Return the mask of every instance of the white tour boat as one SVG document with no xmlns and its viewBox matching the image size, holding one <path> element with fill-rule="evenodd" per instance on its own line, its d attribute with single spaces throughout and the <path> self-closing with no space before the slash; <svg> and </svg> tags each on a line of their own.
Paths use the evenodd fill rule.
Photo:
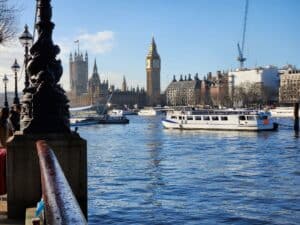
<svg viewBox="0 0 300 225">
<path fill-rule="evenodd" d="M 147 108 L 149 109 L 141 109 L 138 113 L 139 116 L 155 116 L 157 115 L 157 111 L 152 108 Z"/>
<path fill-rule="evenodd" d="M 277 107 L 273 109 L 269 109 L 269 111 L 273 117 L 293 117 L 294 115 L 294 108 L 292 107 Z M 300 113 L 299 111 L 299 115 L 300 117 Z"/>
<path fill-rule="evenodd" d="M 163 128 L 174 129 L 192 129 L 215 130 L 225 130 L 248 131 L 254 131 L 273 130 L 277 130 L 278 124 L 273 121 L 270 113 L 261 111 L 239 110 L 192 110 L 190 111 L 171 111 L 167 113 L 166 118 L 162 120 Z"/>
</svg>

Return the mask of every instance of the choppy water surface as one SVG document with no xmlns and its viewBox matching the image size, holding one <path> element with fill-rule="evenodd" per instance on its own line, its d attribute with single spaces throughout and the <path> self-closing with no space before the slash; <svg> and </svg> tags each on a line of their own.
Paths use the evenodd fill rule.
<svg viewBox="0 0 300 225">
<path fill-rule="evenodd" d="M 237 132 L 180 131 L 164 130 L 160 123 L 161 117 L 147 118 L 131 116 L 129 125 L 98 125 L 80 128 L 79 132 L 88 142 L 88 176 L 89 206 L 89 224 L 218 224 L 300 224 L 300 138 L 296 138 L 291 126 L 280 127 L 279 132 L 263 132 L 259 133 Z M 292 120 L 283 119 L 278 122 L 292 126 Z"/>
</svg>

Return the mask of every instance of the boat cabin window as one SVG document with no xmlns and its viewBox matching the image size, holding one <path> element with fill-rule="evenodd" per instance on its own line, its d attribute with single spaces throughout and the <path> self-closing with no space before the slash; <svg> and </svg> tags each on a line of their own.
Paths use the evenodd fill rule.
<svg viewBox="0 0 300 225">
<path fill-rule="evenodd" d="M 212 116 L 212 120 L 216 121 L 220 119 L 219 118 L 218 116 Z"/>
<path fill-rule="evenodd" d="M 178 119 L 181 120 L 183 119 L 182 116 L 179 116 Z"/>
<path fill-rule="evenodd" d="M 253 116 L 247 116 L 247 120 L 251 121 L 255 120 L 255 117 Z"/>
<path fill-rule="evenodd" d="M 203 120 L 210 120 L 210 117 L 208 116 L 203 116 Z"/>
<path fill-rule="evenodd" d="M 177 119 L 177 117 L 175 116 L 171 116 L 171 119 Z"/>
<path fill-rule="evenodd" d="M 193 120 L 193 116 L 187 116 L 187 120 Z"/>
<path fill-rule="evenodd" d="M 201 120 L 201 116 L 195 116 L 195 120 Z"/>
<path fill-rule="evenodd" d="M 239 120 L 243 120 L 242 121 L 246 120 L 246 117 L 244 116 L 239 116 Z"/>
<path fill-rule="evenodd" d="M 228 117 L 226 116 L 221 116 L 221 120 L 223 121 L 227 121 L 228 119 Z"/>
</svg>

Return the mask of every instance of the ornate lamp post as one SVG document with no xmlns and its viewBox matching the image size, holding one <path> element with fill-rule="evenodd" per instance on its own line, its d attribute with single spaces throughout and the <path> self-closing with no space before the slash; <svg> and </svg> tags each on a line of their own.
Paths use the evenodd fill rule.
<svg viewBox="0 0 300 225">
<path fill-rule="evenodd" d="M 18 96 L 17 80 L 17 74 L 20 69 L 19 63 L 18 65 L 16 58 L 15 61 L 13 65 L 12 64 L 11 68 L 14 73 L 15 77 L 15 96 L 13 102 L 15 105 L 19 105 L 20 103 Z"/>
<path fill-rule="evenodd" d="M 25 24 L 25 29 L 24 31 L 19 38 L 19 40 L 21 43 L 25 48 L 24 62 L 25 68 L 25 89 L 29 87 L 29 77 L 27 71 L 28 57 L 28 53 L 29 49 L 32 44 L 33 38 L 31 34 L 28 30 L 28 26 L 26 25 Z"/>
<path fill-rule="evenodd" d="M 56 59 L 57 54 L 59 54 L 60 50 L 58 46 L 53 43 L 52 34 L 54 27 L 54 23 L 51 22 L 52 13 L 51 0 L 37 0 L 37 22 L 35 26 L 37 30 L 38 37 L 36 41 L 30 49 L 30 58 L 26 70 L 28 73 L 26 77 L 24 93 L 22 100 L 21 127 L 22 134 L 37 133 L 70 133 L 69 112 L 68 100 L 63 89 L 58 83 L 62 75 L 63 69 L 62 71 L 61 61 Z M 20 38 L 21 42 L 25 43 L 23 40 L 29 40 L 28 30 L 25 26 L 25 31 Z M 28 51 L 28 44 L 31 42 L 26 42 L 25 49 Z"/>
<path fill-rule="evenodd" d="M 8 108 L 7 91 L 7 86 L 8 80 L 7 75 L 4 75 L 3 81 L 4 85 L 4 89 L 5 99 L 4 104 L 5 108 Z"/>
</svg>

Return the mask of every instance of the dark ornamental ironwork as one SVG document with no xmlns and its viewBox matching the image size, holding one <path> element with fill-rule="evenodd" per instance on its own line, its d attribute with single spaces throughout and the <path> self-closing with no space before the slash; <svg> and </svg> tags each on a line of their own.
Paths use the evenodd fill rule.
<svg viewBox="0 0 300 225">
<path fill-rule="evenodd" d="M 22 103 L 21 126 L 21 130 L 25 133 L 66 133 L 70 132 L 69 119 L 69 109 L 68 100 L 62 87 L 58 84 L 63 72 L 61 61 L 55 58 L 59 54 L 60 50 L 58 46 L 53 44 L 52 37 L 52 32 L 54 28 L 54 23 L 51 22 L 52 13 L 51 0 L 37 0 L 38 14 L 36 26 L 38 37 L 37 41 L 33 45 L 30 50 L 30 58 L 26 69 L 29 77 L 29 86 L 25 88 Z"/>
</svg>

